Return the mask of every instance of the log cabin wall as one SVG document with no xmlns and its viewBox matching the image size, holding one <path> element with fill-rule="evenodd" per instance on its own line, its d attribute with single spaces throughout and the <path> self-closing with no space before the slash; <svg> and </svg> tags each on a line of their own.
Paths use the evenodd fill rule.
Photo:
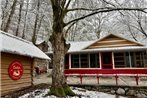
<svg viewBox="0 0 147 98">
<path fill-rule="evenodd" d="M 16 55 L 14 54 L 5 53 L 1 53 L 1 65 L 0 72 L 1 76 L 0 79 L 1 77 L 1 82 L 0 87 L 1 85 L 0 93 L 1 91 L 1 96 L 2 96 L 10 92 L 19 90 L 24 87 L 31 86 L 32 84 L 33 79 L 32 78 L 32 71 L 33 59 L 28 57 Z M 22 79 L 16 80 L 12 80 L 9 76 L 8 69 L 10 64 L 14 61 L 16 61 L 14 60 L 21 62 L 23 66 L 23 74 L 21 78 Z"/>
</svg>

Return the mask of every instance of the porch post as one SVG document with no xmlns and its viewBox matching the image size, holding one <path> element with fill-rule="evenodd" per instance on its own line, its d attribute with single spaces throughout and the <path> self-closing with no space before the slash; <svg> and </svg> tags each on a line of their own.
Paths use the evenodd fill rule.
<svg viewBox="0 0 147 98">
<path fill-rule="evenodd" d="M 102 65 L 101 58 L 101 52 L 99 52 L 99 59 L 100 69 L 102 69 Z"/>
<path fill-rule="evenodd" d="M 71 54 L 69 54 L 69 69 L 71 69 Z"/>
<path fill-rule="evenodd" d="M 128 52 L 129 56 L 129 58 L 130 68 L 132 68 L 131 58 L 130 53 L 131 52 Z"/>
<path fill-rule="evenodd" d="M 88 53 L 88 59 L 89 63 L 88 61 L 89 65 L 89 69 L 90 67 L 90 53 Z"/>
<path fill-rule="evenodd" d="M 114 52 L 112 52 L 112 62 L 113 66 L 112 64 L 113 70 L 115 68 L 114 57 Z"/>
</svg>

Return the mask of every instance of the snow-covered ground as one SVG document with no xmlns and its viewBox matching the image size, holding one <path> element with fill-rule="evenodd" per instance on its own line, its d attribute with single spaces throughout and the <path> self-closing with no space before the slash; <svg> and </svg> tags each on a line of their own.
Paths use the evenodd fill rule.
<svg viewBox="0 0 147 98">
<path fill-rule="evenodd" d="M 128 98 L 126 97 L 125 97 L 113 95 L 108 94 L 100 92 L 87 90 L 82 88 L 72 87 L 71 86 L 72 89 L 78 96 L 73 97 L 69 96 L 66 98 Z M 56 98 L 56 97 L 52 95 L 52 96 L 43 97 L 49 92 L 49 89 L 39 90 L 40 89 L 36 90 L 32 92 L 31 92 L 19 97 L 20 98 Z"/>
</svg>

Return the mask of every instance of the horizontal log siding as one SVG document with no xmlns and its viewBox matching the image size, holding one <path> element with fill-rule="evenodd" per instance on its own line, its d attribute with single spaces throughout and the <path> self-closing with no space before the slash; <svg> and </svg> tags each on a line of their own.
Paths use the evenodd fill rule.
<svg viewBox="0 0 147 98">
<path fill-rule="evenodd" d="M 29 86 L 31 86 L 32 82 L 32 73 L 31 75 L 32 71 L 31 72 L 32 68 L 31 70 L 32 66 L 31 68 L 33 60 L 33 59 L 28 57 L 22 56 L 11 54 L 5 53 L 1 53 L 1 67 L 0 71 L 1 77 L 0 75 L 1 81 L 1 85 L 0 83 L 1 88 L 0 93 L 1 91 L 1 95 L 4 95 L 8 93 L 13 91 L 20 90 L 22 88 Z M 23 67 L 24 71 L 23 69 L 23 74 L 21 78 L 22 79 L 17 80 L 13 80 L 9 77 L 8 70 L 9 65 L 14 61 L 20 61 L 22 63 Z"/>
</svg>

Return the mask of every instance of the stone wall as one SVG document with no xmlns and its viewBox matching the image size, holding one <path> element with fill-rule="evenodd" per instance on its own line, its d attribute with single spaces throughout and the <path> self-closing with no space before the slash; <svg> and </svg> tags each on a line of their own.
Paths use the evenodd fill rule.
<svg viewBox="0 0 147 98">
<path fill-rule="evenodd" d="M 147 87 L 142 87 L 134 86 L 136 87 L 126 86 L 112 86 L 114 85 L 110 86 L 112 85 L 108 86 L 109 85 L 105 86 L 96 86 L 84 85 L 80 85 L 82 86 L 76 85 L 79 87 L 86 88 L 84 89 L 92 90 L 96 91 L 103 92 L 115 95 L 119 95 L 128 97 L 129 98 L 147 98 Z"/>
</svg>

